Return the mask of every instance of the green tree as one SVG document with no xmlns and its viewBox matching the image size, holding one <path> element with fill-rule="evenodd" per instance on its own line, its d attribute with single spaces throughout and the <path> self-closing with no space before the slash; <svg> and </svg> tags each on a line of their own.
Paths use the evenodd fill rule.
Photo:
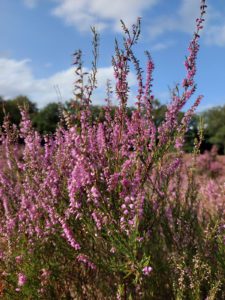
<svg viewBox="0 0 225 300">
<path fill-rule="evenodd" d="M 54 133 L 60 119 L 59 108 L 59 104 L 55 103 L 50 103 L 42 109 L 36 114 L 35 115 L 32 120 L 35 128 L 41 133 Z"/>
<path fill-rule="evenodd" d="M 205 137 L 206 141 L 213 145 L 213 144 L 217 146 L 219 150 L 220 153 L 224 153 L 225 149 L 225 105 L 221 106 L 215 107 L 203 113 L 203 117 L 205 125 Z"/>
<path fill-rule="evenodd" d="M 26 106 L 32 119 L 33 115 L 37 113 L 37 109 L 36 104 L 31 101 L 28 97 L 21 95 L 15 98 L 7 100 L 4 100 L 3 97 L 0 97 L 0 124 L 2 124 L 5 116 L 9 116 L 10 121 L 14 124 L 18 125 L 20 123 L 21 117 L 19 106 Z"/>
</svg>

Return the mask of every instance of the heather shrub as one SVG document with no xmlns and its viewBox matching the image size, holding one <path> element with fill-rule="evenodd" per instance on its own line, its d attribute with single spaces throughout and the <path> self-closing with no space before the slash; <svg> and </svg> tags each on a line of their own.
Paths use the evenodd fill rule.
<svg viewBox="0 0 225 300">
<path fill-rule="evenodd" d="M 212 178 L 214 178 L 218 177 L 222 175 L 223 169 L 221 162 L 218 159 L 218 150 L 216 146 L 214 145 L 210 151 L 208 151 L 206 150 L 203 155 L 201 155 L 198 159 L 198 168 L 201 175 L 205 174 L 206 175 Z"/>
<path fill-rule="evenodd" d="M 197 171 L 196 162 L 200 141 L 196 142 L 192 163 L 189 167 L 184 162 L 182 149 L 185 133 L 192 115 L 202 97 L 198 96 L 192 107 L 186 112 L 181 120 L 178 119 L 179 112 L 195 92 L 196 86 L 194 81 L 197 55 L 199 48 L 199 33 L 202 28 L 206 6 L 202 0 L 200 17 L 196 21 L 196 30 L 189 47 L 189 54 L 185 62 L 187 74 L 183 82 L 183 92 L 174 91 L 163 122 L 157 128 L 152 118 L 152 74 L 154 66 L 150 53 L 146 53 L 147 60 L 146 79 L 144 80 L 143 72 L 133 52 L 133 46 L 137 43 L 140 32 L 140 19 L 130 32 L 123 22 L 124 43 L 121 48 L 116 41 L 115 54 L 113 60 L 116 94 L 120 105 L 112 113 L 111 98 L 111 89 L 109 83 L 103 120 L 92 121 L 90 110 L 91 98 L 96 85 L 98 35 L 94 32 L 93 49 L 94 58 L 91 74 L 83 74 L 81 51 L 74 53 L 76 71 L 75 96 L 80 105 L 73 107 L 73 113 L 65 111 L 55 134 L 42 136 L 33 128 L 27 110 L 21 107 L 22 120 L 19 127 L 11 124 L 6 117 L 1 132 L 1 143 L 5 163 L 0 172 L 1 238 L 0 245 L 1 291 L 4 299 L 204 299 L 222 299 L 224 295 L 224 225 L 220 208 L 215 208 L 212 213 L 203 205 L 204 195 L 196 178 Z M 137 72 L 138 90 L 136 108 L 130 117 L 127 114 L 127 103 L 129 95 L 129 83 L 127 79 L 131 63 Z M 22 148 L 18 143 L 19 137 L 25 142 Z"/>
</svg>

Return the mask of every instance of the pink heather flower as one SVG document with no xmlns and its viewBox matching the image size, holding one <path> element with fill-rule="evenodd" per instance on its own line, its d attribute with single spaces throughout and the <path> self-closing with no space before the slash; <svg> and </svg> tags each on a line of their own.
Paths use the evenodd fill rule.
<svg viewBox="0 0 225 300">
<path fill-rule="evenodd" d="M 111 253 L 115 253 L 116 252 L 116 248 L 114 247 L 113 246 L 110 250 Z"/>
<path fill-rule="evenodd" d="M 130 199 L 127 195 L 127 197 L 125 197 L 124 201 L 125 199 L 125 203 L 130 203 Z"/>
<path fill-rule="evenodd" d="M 153 269 L 151 268 L 153 267 L 147 266 L 143 268 L 142 271 L 145 276 L 149 276 L 149 275 L 152 271 Z"/>
<path fill-rule="evenodd" d="M 41 270 L 42 274 L 41 272 L 41 277 L 46 278 L 48 278 L 50 276 L 51 272 L 47 269 L 44 268 Z"/>
<path fill-rule="evenodd" d="M 184 139 L 183 136 L 181 137 L 176 138 L 175 144 L 175 148 L 178 150 L 181 149 L 184 143 Z"/>
<path fill-rule="evenodd" d="M 15 257 L 16 263 L 19 263 L 17 264 L 21 263 L 22 259 L 22 258 L 21 254 L 20 256 L 17 256 Z"/>
<path fill-rule="evenodd" d="M 18 276 L 18 286 L 20 286 L 20 287 L 25 285 L 25 284 L 27 280 L 26 276 L 22 273 L 19 273 Z"/>
<path fill-rule="evenodd" d="M 95 221 L 96 226 L 98 230 L 101 230 L 102 226 L 101 218 L 99 214 L 95 211 L 92 213 L 93 220 Z"/>
<path fill-rule="evenodd" d="M 100 205 L 99 204 L 99 202 L 100 194 L 98 190 L 94 185 L 91 189 L 91 194 L 93 198 L 93 200 L 96 206 Z"/>
<path fill-rule="evenodd" d="M 10 240 L 16 235 L 19 237 L 28 236 L 28 254 L 34 252 L 36 246 L 49 240 L 58 240 L 58 235 L 62 234 L 66 243 L 76 251 L 90 247 L 88 239 L 94 228 L 86 225 L 92 222 L 99 231 L 94 236 L 94 243 L 100 239 L 105 237 L 105 233 L 112 237 L 115 232 L 130 234 L 134 232 L 139 235 L 146 226 L 139 226 L 141 220 L 152 228 L 146 235 L 148 240 L 158 223 L 151 222 L 149 208 L 156 214 L 157 219 L 162 207 L 163 214 L 170 220 L 173 207 L 171 203 L 177 194 L 167 192 L 167 183 L 180 165 L 179 158 L 175 159 L 171 162 L 166 160 L 170 143 L 180 151 L 183 144 L 182 137 L 188 126 L 195 109 L 199 104 L 201 96 L 197 98 L 193 105 L 185 114 L 182 121 L 178 121 L 179 112 L 196 90 L 195 85 L 196 61 L 198 49 L 198 32 L 202 27 L 205 4 L 202 0 L 202 12 L 201 17 L 197 22 L 197 31 L 189 47 L 190 54 L 187 58 L 185 64 L 187 71 L 183 84 L 184 91 L 181 96 L 176 93 L 172 96 L 173 101 L 168 108 L 165 120 L 158 129 L 155 124 L 151 112 L 154 99 L 152 92 L 152 74 L 154 67 L 151 57 L 148 55 L 146 83 L 142 81 L 142 72 L 137 61 L 133 56 L 131 48 L 132 39 L 127 40 L 127 47 L 122 51 L 118 50 L 113 62 L 116 80 L 116 91 L 120 104 L 113 117 L 109 114 L 114 111 L 109 107 L 106 122 L 97 121 L 92 125 L 89 104 L 91 100 L 88 96 L 88 86 L 81 100 L 82 108 L 79 124 L 74 126 L 70 129 L 58 128 L 53 138 L 45 137 L 45 145 L 41 146 L 41 137 L 32 127 L 32 123 L 25 110 L 21 112 L 22 116 L 21 128 L 18 133 L 24 141 L 24 145 L 21 149 L 21 159 L 12 153 L 17 150 L 16 140 L 11 133 L 7 135 L 7 130 L 0 131 L 0 144 L 5 147 L 6 165 L 0 169 L 0 195 L 3 211 L 0 229 L 1 236 Z M 128 64 L 132 60 L 137 71 L 138 87 L 138 110 L 132 113 L 132 118 L 128 117 L 126 113 L 126 106 L 129 94 L 129 87 L 127 79 L 130 68 Z M 223 210 L 222 199 L 224 192 L 214 183 L 201 185 L 209 201 L 217 203 L 218 209 Z M 76 259 L 88 268 L 95 269 L 96 267 L 85 254 L 79 254 Z M 112 239 L 106 239 L 106 247 L 112 254 L 117 250 L 119 258 L 121 249 L 112 247 Z M 26 283 L 27 279 L 23 273 L 19 273 L 17 291 Z M 48 269 L 42 269 L 40 279 L 43 285 L 49 276 Z M 149 276 L 153 269 L 149 266 L 142 267 L 143 276 Z M 214 174 L 218 167 L 217 163 L 213 163 L 211 167 Z M 101 258 L 107 263 L 109 255 Z M 143 238 L 139 236 L 136 240 L 141 243 Z M 143 214 L 144 206 L 146 200 L 146 214 Z M 145 244 L 142 251 L 144 256 L 146 251 Z M 168 207 L 160 205 L 168 202 Z M 95 249 L 97 255 L 98 248 L 97 243 Z M 70 255 L 65 263 L 70 262 Z M 15 261 L 19 263 L 19 256 Z M 15 150 L 10 154 L 11 148 Z M 185 190 L 182 185 L 180 190 Z"/>
<path fill-rule="evenodd" d="M 124 204 L 122 204 L 121 208 L 125 210 L 126 209 L 126 205 Z"/>
<path fill-rule="evenodd" d="M 65 221 L 61 218 L 59 220 L 61 224 L 63 231 L 64 235 L 68 242 L 71 246 L 73 248 L 76 250 L 80 250 L 81 247 L 80 247 L 79 243 L 77 243 L 73 235 L 73 233 L 71 229 Z"/>
<path fill-rule="evenodd" d="M 144 239 L 143 237 L 139 237 L 138 236 L 137 241 L 141 243 Z"/>
<path fill-rule="evenodd" d="M 134 220 L 129 220 L 128 223 L 129 225 L 133 226 L 134 224 Z"/>
<path fill-rule="evenodd" d="M 84 254 L 79 254 L 77 257 L 77 259 L 78 261 L 83 263 L 89 268 L 93 270 L 97 269 L 96 268 L 95 264 L 90 261 L 88 257 L 89 256 L 87 256 Z"/>
</svg>

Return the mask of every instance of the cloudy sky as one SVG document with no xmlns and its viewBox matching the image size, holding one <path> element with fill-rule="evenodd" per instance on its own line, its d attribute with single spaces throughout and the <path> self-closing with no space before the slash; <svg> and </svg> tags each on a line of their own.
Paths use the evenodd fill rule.
<svg viewBox="0 0 225 300">
<path fill-rule="evenodd" d="M 28 96 L 41 107 L 51 102 L 60 100 L 56 90 L 60 90 L 62 102 L 68 100 L 72 97 L 74 74 L 74 70 L 72 66 L 72 53 L 79 48 L 83 50 L 84 66 L 88 69 L 91 63 L 91 35 L 90 26 L 95 26 L 100 33 L 99 67 L 98 80 L 99 88 L 94 97 L 94 103 L 103 104 L 105 85 L 107 78 L 112 79 L 111 57 L 113 53 L 114 37 L 121 39 L 120 19 L 124 20 L 129 27 L 138 17 L 142 17 L 142 34 L 138 45 L 135 49 L 137 55 L 144 67 L 145 62 L 144 51 L 149 49 L 155 62 L 154 83 L 153 93 L 161 102 L 166 103 L 170 102 L 169 91 L 177 83 L 182 82 L 185 71 L 183 62 L 187 53 L 187 47 L 192 35 L 195 19 L 198 15 L 200 0 L 75 0 L 0 0 L 0 95 L 7 99 L 23 94 Z M 208 6 L 207 20 L 201 41 L 201 45 L 198 62 L 198 74 L 196 78 L 198 86 L 197 94 L 203 94 L 204 98 L 200 107 L 200 111 L 216 105 L 225 105 L 225 0 L 208 0 Z M 135 76 L 130 74 L 130 83 L 132 90 L 130 104 L 135 103 Z"/>
</svg>

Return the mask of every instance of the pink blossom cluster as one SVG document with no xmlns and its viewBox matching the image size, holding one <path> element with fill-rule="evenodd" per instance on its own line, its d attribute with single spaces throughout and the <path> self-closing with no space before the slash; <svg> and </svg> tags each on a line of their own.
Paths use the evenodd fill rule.
<svg viewBox="0 0 225 300">
<path fill-rule="evenodd" d="M 145 276 L 149 276 L 149 275 L 152 271 L 152 267 L 148 266 L 147 266 L 143 268 L 143 273 Z"/>
<path fill-rule="evenodd" d="M 161 248 L 169 249 L 166 235 L 173 231 L 172 241 L 178 248 L 180 243 L 179 236 L 176 232 L 179 228 L 187 228 L 184 244 L 190 242 L 190 224 L 183 225 L 182 218 L 176 216 L 177 210 L 185 215 L 181 208 L 183 202 L 191 210 L 190 202 L 195 200 L 195 195 L 190 186 L 191 176 L 180 179 L 179 175 L 182 171 L 182 148 L 186 131 L 191 118 L 202 97 L 198 97 L 194 104 L 179 122 L 178 114 L 196 90 L 195 81 L 197 55 L 199 48 L 199 33 L 202 28 L 206 5 L 202 0 L 200 17 L 196 21 L 196 30 L 189 47 L 189 55 L 184 63 L 187 73 L 183 82 L 183 94 L 173 92 L 172 101 L 168 106 L 164 122 L 157 129 L 152 116 L 152 103 L 154 99 L 152 92 L 152 76 L 154 65 L 151 56 L 147 53 L 146 79 L 144 81 L 143 71 L 133 52 L 133 47 L 137 42 L 140 32 L 140 19 L 133 27 L 131 32 L 123 25 L 125 36 L 122 50 L 116 42 L 116 53 L 113 59 L 113 65 L 116 84 L 116 94 L 120 105 L 113 111 L 109 92 L 106 100 L 105 117 L 103 121 L 92 122 L 90 106 L 92 92 L 96 85 L 95 78 L 95 63 L 89 79 L 89 86 L 85 84 L 82 72 L 81 55 L 79 51 L 75 53 L 76 74 L 78 78 L 75 95 L 81 102 L 76 116 L 67 115 L 61 121 L 55 135 L 42 137 L 33 127 L 27 111 L 21 108 L 22 121 L 19 128 L 12 126 L 6 118 L 0 134 L 0 141 L 5 157 L 6 164 L 0 169 L 0 235 L 4 240 L 6 249 L 5 257 L 12 257 L 12 244 L 15 249 L 15 261 L 22 265 L 26 255 L 35 255 L 39 258 L 42 282 L 47 282 L 52 271 L 45 266 L 52 256 L 42 258 L 38 251 L 47 248 L 54 255 L 58 248 L 61 261 L 61 270 L 65 270 L 69 260 L 72 269 L 79 265 L 80 273 L 74 275 L 69 272 L 68 278 L 83 278 L 83 268 L 89 274 L 95 272 L 97 280 L 100 271 L 106 274 L 105 268 L 109 269 L 113 277 L 123 281 L 127 278 L 140 283 L 150 280 L 155 270 L 149 247 L 155 228 L 157 228 L 157 236 L 164 239 L 165 245 Z M 138 86 L 136 109 L 129 118 L 126 111 L 129 95 L 129 83 L 127 79 L 131 65 L 135 68 Z M 18 285 L 21 289 L 27 280 L 26 275 L 19 273 Z M 57 269 L 59 261 L 55 261 L 50 267 Z M 207 193 L 216 194 L 215 188 L 209 188 Z M 61 249 L 71 258 L 61 257 Z M 18 145 L 18 138 L 23 139 L 24 145 Z M 146 266 L 146 256 L 151 266 Z"/>
</svg>

